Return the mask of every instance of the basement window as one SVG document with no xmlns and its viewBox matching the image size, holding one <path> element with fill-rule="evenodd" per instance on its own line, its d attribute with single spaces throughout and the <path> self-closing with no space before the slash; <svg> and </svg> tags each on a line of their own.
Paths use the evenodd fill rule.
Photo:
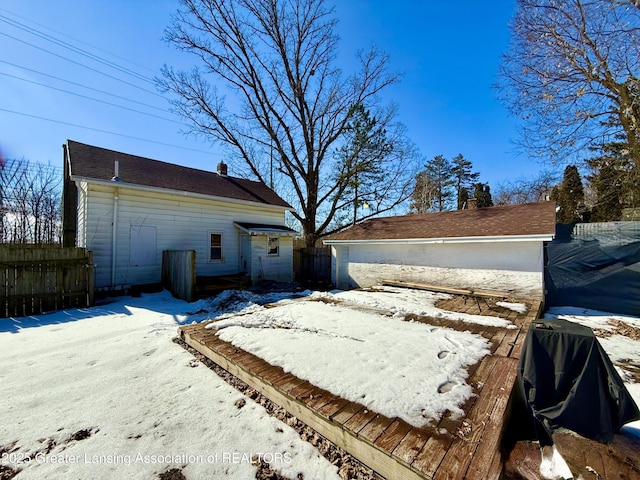
<svg viewBox="0 0 640 480">
<path fill-rule="evenodd" d="M 268 237 L 268 241 L 267 256 L 279 256 L 279 237 Z"/>
<path fill-rule="evenodd" d="M 218 233 L 210 233 L 210 252 L 209 261 L 222 261 L 222 234 Z"/>
</svg>

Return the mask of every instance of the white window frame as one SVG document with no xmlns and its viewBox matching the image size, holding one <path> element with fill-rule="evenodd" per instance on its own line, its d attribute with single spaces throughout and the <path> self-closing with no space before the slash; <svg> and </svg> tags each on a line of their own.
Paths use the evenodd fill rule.
<svg viewBox="0 0 640 480">
<path fill-rule="evenodd" d="M 281 237 L 273 236 L 267 236 L 267 256 L 270 257 L 275 257 L 279 256 L 280 238 Z M 275 250 L 273 253 L 271 252 L 272 248 L 271 243 L 273 240 L 275 244 Z"/>
<path fill-rule="evenodd" d="M 224 261 L 223 248 L 224 241 L 223 237 L 223 233 L 218 231 L 208 231 L 208 262 L 213 263 L 220 263 Z M 220 243 L 219 247 L 220 251 L 220 258 L 212 258 L 212 248 L 213 248 L 211 240 L 212 235 L 218 235 L 220 239 Z"/>
</svg>

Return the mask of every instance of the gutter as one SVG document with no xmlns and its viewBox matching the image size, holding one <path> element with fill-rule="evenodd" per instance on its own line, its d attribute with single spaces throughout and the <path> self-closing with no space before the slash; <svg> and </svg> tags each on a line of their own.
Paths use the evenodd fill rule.
<svg viewBox="0 0 640 480">
<path fill-rule="evenodd" d="M 449 237 L 439 238 L 418 238 L 396 239 L 351 240 L 323 240 L 324 245 L 399 245 L 422 244 L 446 244 L 469 243 L 486 243 L 509 242 L 552 241 L 555 234 L 537 234 L 535 235 L 516 235 L 494 236 Z"/>
<path fill-rule="evenodd" d="M 213 200 L 244 205 L 258 205 L 264 207 L 268 207 L 280 209 L 287 211 L 294 211 L 295 209 L 290 206 L 283 206 L 266 203 L 244 200 L 240 200 L 228 197 L 217 196 L 178 190 L 134 184 L 119 181 L 118 184 L 121 187 L 137 190 L 175 195 L 189 198 Z M 109 180 L 104 180 L 81 176 L 71 175 L 70 178 L 74 181 L 81 181 L 108 186 L 113 186 L 113 181 Z"/>
</svg>

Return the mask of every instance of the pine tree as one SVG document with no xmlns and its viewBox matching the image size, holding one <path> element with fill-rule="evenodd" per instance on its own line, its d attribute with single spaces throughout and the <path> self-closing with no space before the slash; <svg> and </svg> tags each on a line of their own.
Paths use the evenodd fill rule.
<svg viewBox="0 0 640 480">
<path fill-rule="evenodd" d="M 370 111 L 361 104 L 355 104 L 349 114 L 350 120 L 345 128 L 345 143 L 336 153 L 339 168 L 336 183 L 341 186 L 339 193 L 341 200 L 352 213 L 352 225 L 358 221 L 358 208 L 375 199 L 366 197 L 375 196 L 379 183 L 383 181 L 383 170 L 380 164 L 392 149 L 387 139 L 386 131 L 377 118 L 371 115 Z"/>
<path fill-rule="evenodd" d="M 490 207 L 493 206 L 493 202 L 491 194 L 489 185 L 480 182 L 475 184 L 475 190 L 474 195 L 477 200 L 477 207 L 480 208 Z"/>
<path fill-rule="evenodd" d="M 581 221 L 584 208 L 584 190 L 579 172 L 575 165 L 568 165 L 565 169 L 562 183 L 558 186 L 554 187 L 551 194 L 551 200 L 555 201 L 559 208 L 556 218 L 557 222 L 563 224 L 573 224 Z"/>
<path fill-rule="evenodd" d="M 472 162 L 464 158 L 462 154 L 459 154 L 452 159 L 452 167 L 451 172 L 455 180 L 455 188 L 458 210 L 462 209 L 468 197 L 468 189 L 471 188 L 478 179 L 480 174 L 472 171 Z M 466 191 L 467 198 L 463 198 L 463 191 Z"/>
<path fill-rule="evenodd" d="M 633 197 L 634 184 L 630 180 L 626 144 L 618 142 L 614 142 L 603 146 L 601 156 L 586 160 L 593 174 L 586 177 L 596 195 L 596 201 L 592 208 L 590 221 L 597 222 L 620 221 L 625 201 Z"/>
<path fill-rule="evenodd" d="M 452 163 L 442 155 L 438 155 L 426 163 L 425 170 L 433 185 L 435 190 L 435 196 L 433 206 L 435 210 L 440 211 L 448 210 L 452 199 L 455 192 L 452 187 L 456 184 L 452 172 Z"/>
</svg>

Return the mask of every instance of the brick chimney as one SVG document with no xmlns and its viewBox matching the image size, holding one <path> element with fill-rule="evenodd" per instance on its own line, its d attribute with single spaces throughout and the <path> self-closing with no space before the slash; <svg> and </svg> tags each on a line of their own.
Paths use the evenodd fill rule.
<svg viewBox="0 0 640 480">
<path fill-rule="evenodd" d="M 217 167 L 217 171 L 218 175 L 227 177 L 227 165 L 223 162 L 222 161 L 218 163 Z"/>
<path fill-rule="evenodd" d="M 477 209 L 478 207 L 478 202 L 477 198 L 469 198 L 467 201 L 467 209 L 471 210 L 472 209 Z"/>
</svg>

